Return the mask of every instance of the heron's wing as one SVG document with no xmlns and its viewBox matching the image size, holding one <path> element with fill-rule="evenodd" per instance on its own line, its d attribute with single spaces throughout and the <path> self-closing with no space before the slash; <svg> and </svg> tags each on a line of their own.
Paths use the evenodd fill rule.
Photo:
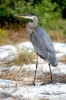
<svg viewBox="0 0 66 100">
<path fill-rule="evenodd" d="M 36 33 L 34 34 L 32 35 L 34 35 L 33 38 L 34 39 L 33 42 L 35 41 L 34 45 L 36 46 L 38 46 L 39 50 L 41 46 L 41 49 L 45 51 L 46 49 L 47 52 L 54 53 L 55 52 L 53 44 L 50 38 L 46 33 L 44 30 L 39 27 L 36 27 L 35 29 Z M 37 45 L 35 45 L 35 44 L 36 44 Z"/>
<path fill-rule="evenodd" d="M 39 27 L 36 27 L 35 29 L 35 33 L 33 33 L 31 37 L 31 41 L 36 51 L 39 55 L 40 57 L 48 61 L 49 61 L 52 66 L 57 66 L 58 65 L 58 61 L 56 55 L 53 44 L 51 40 L 44 30 Z"/>
</svg>

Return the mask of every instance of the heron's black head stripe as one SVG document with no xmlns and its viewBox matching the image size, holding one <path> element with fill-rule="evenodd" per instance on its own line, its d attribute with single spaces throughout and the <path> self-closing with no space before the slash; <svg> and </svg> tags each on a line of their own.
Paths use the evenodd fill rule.
<svg viewBox="0 0 66 100">
<path fill-rule="evenodd" d="M 31 13 L 30 14 L 30 15 L 35 16 L 37 16 L 35 14 Z"/>
<path fill-rule="evenodd" d="M 37 16 L 35 14 L 31 13 L 27 13 L 23 14 L 18 14 L 21 16 Z"/>
</svg>

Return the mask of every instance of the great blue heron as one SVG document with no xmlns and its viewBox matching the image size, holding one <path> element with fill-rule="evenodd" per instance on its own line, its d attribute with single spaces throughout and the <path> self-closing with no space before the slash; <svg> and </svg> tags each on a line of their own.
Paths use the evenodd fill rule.
<svg viewBox="0 0 66 100">
<path fill-rule="evenodd" d="M 58 62 L 55 51 L 53 44 L 50 38 L 45 31 L 41 28 L 37 26 L 38 20 L 36 15 L 32 14 L 24 14 L 26 15 L 19 14 L 21 15 L 17 15 L 17 17 L 27 18 L 28 19 L 32 19 L 33 21 L 34 22 L 29 22 L 26 26 L 26 31 L 30 40 L 32 43 L 37 54 L 38 55 L 43 59 L 49 62 L 50 73 L 51 77 L 51 82 L 52 80 L 52 76 L 50 64 L 53 66 L 57 66 L 58 64 Z M 36 74 L 38 63 L 38 59 L 37 57 L 36 68 L 35 73 L 34 80 L 33 84 L 35 85 L 35 80 Z"/>
</svg>

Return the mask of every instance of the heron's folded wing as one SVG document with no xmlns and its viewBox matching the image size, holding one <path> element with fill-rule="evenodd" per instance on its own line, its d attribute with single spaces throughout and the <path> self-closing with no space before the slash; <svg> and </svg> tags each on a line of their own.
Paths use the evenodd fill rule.
<svg viewBox="0 0 66 100">
<path fill-rule="evenodd" d="M 54 47 L 52 42 L 50 38 L 43 29 L 42 29 L 38 27 L 36 30 L 36 32 L 37 33 L 33 34 L 32 39 L 33 44 L 39 49 L 42 51 L 45 51 L 46 49 L 46 51 L 51 53 L 55 53 Z"/>
</svg>

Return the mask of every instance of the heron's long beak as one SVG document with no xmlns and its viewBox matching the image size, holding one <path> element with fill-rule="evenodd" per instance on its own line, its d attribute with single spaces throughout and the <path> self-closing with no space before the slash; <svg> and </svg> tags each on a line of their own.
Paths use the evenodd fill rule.
<svg viewBox="0 0 66 100">
<path fill-rule="evenodd" d="M 15 15 L 16 17 L 25 18 L 25 16 L 19 15 Z"/>
<path fill-rule="evenodd" d="M 17 17 L 29 19 L 33 19 L 33 15 L 32 17 L 27 15 L 14 15 Z"/>
</svg>

